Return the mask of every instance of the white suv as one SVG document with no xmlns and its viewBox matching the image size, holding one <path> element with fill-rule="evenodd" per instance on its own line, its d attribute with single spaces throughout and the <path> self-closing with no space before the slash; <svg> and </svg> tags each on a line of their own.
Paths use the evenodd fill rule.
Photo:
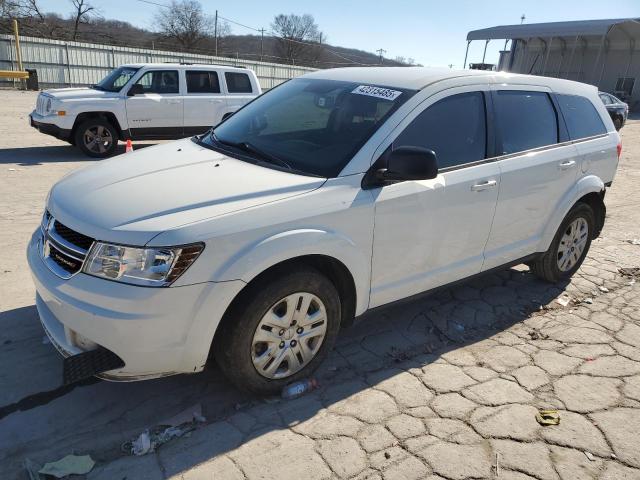
<svg viewBox="0 0 640 480">
<path fill-rule="evenodd" d="M 211 351 L 230 380 L 250 391 L 268 393 L 310 373 L 328 353 L 340 329 L 370 309 L 495 269 L 526 262 L 537 276 L 552 282 L 564 281 L 578 269 L 605 221 L 604 193 L 616 173 L 621 141 L 594 87 L 564 80 L 498 73 L 407 68 L 346 68 L 313 72 L 271 90 L 204 135 L 141 150 L 74 172 L 52 187 L 43 218 L 28 247 L 28 257 L 38 292 L 36 302 L 43 327 L 65 359 L 66 382 L 92 374 L 115 380 L 134 380 L 203 370 Z"/>
<path fill-rule="evenodd" d="M 114 154 L 119 140 L 146 140 L 175 139 L 203 133 L 212 126 L 218 124 L 244 105 L 262 93 L 257 77 L 252 70 L 224 66 L 185 64 L 161 64 L 126 64 L 114 70 L 99 83 L 88 88 L 68 88 L 48 90 L 41 93 L 37 100 L 36 108 L 30 115 L 30 125 L 42 132 L 74 144 L 86 154 L 94 157 L 103 158 Z"/>
</svg>

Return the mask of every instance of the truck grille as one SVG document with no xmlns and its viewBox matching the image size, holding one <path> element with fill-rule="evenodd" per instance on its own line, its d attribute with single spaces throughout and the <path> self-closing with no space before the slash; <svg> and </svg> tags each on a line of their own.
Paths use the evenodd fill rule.
<svg viewBox="0 0 640 480">
<path fill-rule="evenodd" d="M 45 263 L 52 272 L 58 276 L 65 279 L 69 278 L 81 270 L 83 263 L 94 240 L 87 236 L 73 230 L 62 224 L 51 216 L 49 212 L 45 212 L 42 223 L 41 255 Z"/>
<path fill-rule="evenodd" d="M 36 108 L 36 112 L 40 115 L 46 115 L 46 104 L 49 98 L 42 94 L 39 94 L 37 98 Z"/>
</svg>

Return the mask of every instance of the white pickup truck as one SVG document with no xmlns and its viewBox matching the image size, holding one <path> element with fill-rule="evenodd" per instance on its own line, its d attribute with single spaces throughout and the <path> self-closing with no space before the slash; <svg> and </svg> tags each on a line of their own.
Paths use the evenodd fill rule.
<svg viewBox="0 0 640 480">
<path fill-rule="evenodd" d="M 211 127 L 219 123 L 241 107 L 262 93 L 257 77 L 250 69 L 211 65 L 158 63 L 154 64 L 128 64 L 115 69 L 100 82 L 90 87 L 53 89 L 42 92 L 38 97 L 36 108 L 30 115 L 30 125 L 41 132 L 69 142 L 78 147 L 87 155 L 99 158 L 114 155 L 119 140 L 146 140 L 175 139 L 203 133 Z"/>
</svg>

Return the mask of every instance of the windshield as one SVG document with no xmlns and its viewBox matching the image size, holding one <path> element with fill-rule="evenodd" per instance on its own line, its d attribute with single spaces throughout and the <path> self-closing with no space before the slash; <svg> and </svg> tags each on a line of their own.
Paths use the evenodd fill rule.
<svg viewBox="0 0 640 480">
<path fill-rule="evenodd" d="M 353 156 L 388 117 L 397 108 L 415 93 L 414 91 L 386 88 L 349 82 L 301 78 L 289 81 L 259 97 L 214 129 L 212 133 L 201 139 L 201 143 L 215 147 L 226 146 L 242 146 L 244 151 L 257 153 L 274 165 L 285 166 L 291 170 L 326 177 L 336 177 Z"/>
<path fill-rule="evenodd" d="M 131 78 L 140 68 L 126 67 L 119 67 L 111 72 L 93 87 L 100 90 L 111 92 L 119 92 L 128 82 Z"/>
</svg>

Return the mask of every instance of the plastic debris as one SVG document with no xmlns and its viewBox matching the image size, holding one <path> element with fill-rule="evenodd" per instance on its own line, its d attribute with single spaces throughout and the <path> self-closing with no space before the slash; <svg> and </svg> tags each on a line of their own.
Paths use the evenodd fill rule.
<svg viewBox="0 0 640 480">
<path fill-rule="evenodd" d="M 186 425 L 163 428 L 158 427 L 142 432 L 134 441 L 124 443 L 121 449 L 125 452 L 137 456 L 141 456 L 153 452 L 160 446 L 175 438 L 181 437 L 195 429 L 194 424 L 184 424 Z"/>
<path fill-rule="evenodd" d="M 197 428 L 197 424 L 205 422 L 206 418 L 202 414 L 202 409 L 200 404 L 196 404 L 189 408 L 151 428 L 144 431 L 136 438 L 123 444 L 121 450 L 125 453 L 137 456 L 141 456 L 153 452 L 161 445 L 175 438 L 187 435 Z"/>
<path fill-rule="evenodd" d="M 151 450 L 151 442 L 150 437 L 148 431 L 144 431 L 146 432 L 141 433 L 137 439 L 132 442 L 131 449 L 131 454 L 138 456 L 144 455 Z"/>
<path fill-rule="evenodd" d="M 611 459 L 615 460 L 617 459 L 617 455 L 616 457 L 615 453 L 611 453 L 610 458 L 611 456 Z"/>
<path fill-rule="evenodd" d="M 559 414 L 557 410 L 539 410 L 536 415 L 536 419 L 539 424 L 545 426 L 558 425 L 560 422 L 560 418 Z"/>
<path fill-rule="evenodd" d="M 71 475 L 83 475 L 89 473 L 94 467 L 95 463 L 89 455 L 78 456 L 74 455 L 68 455 L 63 458 L 55 462 L 46 463 L 38 472 L 38 473 L 46 475 L 51 475 L 57 478 L 62 478 Z"/>
<path fill-rule="evenodd" d="M 318 384 L 317 380 L 312 378 L 304 380 L 295 382 L 284 387 L 281 395 L 283 399 L 291 399 L 299 397 L 317 388 Z"/>
<path fill-rule="evenodd" d="M 633 245 L 640 245 L 640 239 L 635 238 L 633 239 L 628 239 L 627 242 Z"/>
<path fill-rule="evenodd" d="M 591 298 L 585 298 L 583 301 L 583 303 L 589 304 L 593 304 L 593 299 Z"/>
<path fill-rule="evenodd" d="M 556 302 L 562 306 L 565 307 L 569 304 L 570 300 L 570 298 L 568 297 L 560 297 L 556 299 Z"/>
<path fill-rule="evenodd" d="M 125 153 L 129 153 L 133 152 L 133 147 L 132 142 L 129 138 L 126 142 Z"/>
<path fill-rule="evenodd" d="M 584 451 L 585 456 L 591 461 L 595 461 L 595 457 L 590 452 L 586 451 Z"/>
<path fill-rule="evenodd" d="M 609 292 L 609 289 L 603 286 L 600 286 L 598 287 L 601 292 L 605 293 Z"/>
</svg>

